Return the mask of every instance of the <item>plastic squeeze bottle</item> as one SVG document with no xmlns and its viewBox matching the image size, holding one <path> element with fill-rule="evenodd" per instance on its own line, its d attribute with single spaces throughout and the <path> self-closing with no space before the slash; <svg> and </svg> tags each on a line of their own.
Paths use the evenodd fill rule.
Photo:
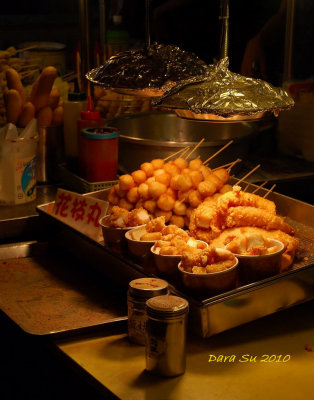
<svg viewBox="0 0 314 400">
<path fill-rule="evenodd" d="M 87 108 L 87 96 L 85 92 L 79 92 L 77 88 L 74 92 L 69 92 L 67 101 L 64 101 L 64 120 L 63 124 L 64 134 L 64 139 L 65 153 L 67 161 L 68 161 L 78 158 L 78 151 L 77 128 L 77 121 L 80 116 L 80 112 Z"/>
<path fill-rule="evenodd" d="M 105 123 L 105 121 L 101 116 L 99 111 L 94 110 L 93 104 L 91 96 L 88 96 L 88 105 L 87 110 L 84 110 L 80 112 L 80 118 L 78 118 L 77 123 L 77 142 L 79 137 L 79 136 L 82 129 L 90 127 L 103 127 Z"/>
</svg>

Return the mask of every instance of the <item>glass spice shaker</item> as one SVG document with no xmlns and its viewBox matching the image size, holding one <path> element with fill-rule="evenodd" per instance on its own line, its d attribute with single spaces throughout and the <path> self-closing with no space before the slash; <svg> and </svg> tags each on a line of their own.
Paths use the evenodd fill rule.
<svg viewBox="0 0 314 400">
<path fill-rule="evenodd" d="M 156 296 L 168 294 L 168 284 L 165 280 L 154 278 L 141 278 L 133 280 L 129 283 L 128 297 L 128 334 L 130 341 L 131 341 L 137 344 L 145 345 L 146 335 L 146 301 L 150 298 Z"/>
<path fill-rule="evenodd" d="M 167 295 L 163 295 L 149 299 L 146 303 L 147 322 L 146 327 L 147 336 L 146 347 L 146 370 L 154 374 L 169 377 L 180 375 L 185 372 L 186 356 L 186 337 L 187 319 L 189 306 L 186 300 L 177 296 Z"/>
</svg>

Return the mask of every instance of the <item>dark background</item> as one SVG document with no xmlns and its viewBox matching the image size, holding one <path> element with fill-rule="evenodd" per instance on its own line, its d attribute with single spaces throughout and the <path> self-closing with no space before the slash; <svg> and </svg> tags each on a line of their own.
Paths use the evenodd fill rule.
<svg viewBox="0 0 314 400">
<path fill-rule="evenodd" d="M 79 0 L 16 0 L 9 2 L 1 1 L 0 10 L 0 50 L 27 41 L 53 41 L 67 44 L 69 70 L 72 62 L 71 55 L 76 48 L 80 38 L 79 27 Z M 175 44 L 186 50 L 194 52 L 205 61 L 211 63 L 219 53 L 220 24 L 219 19 L 219 0 L 152 0 L 152 20 L 153 40 L 168 44 Z M 230 26 L 229 47 L 230 69 L 239 73 L 242 58 L 247 41 L 258 32 L 270 16 L 278 10 L 281 0 L 259 0 L 255 1 L 241 0 L 230 0 Z M 106 2 L 108 20 L 106 24 L 111 25 L 111 15 L 120 13 L 123 17 L 124 24 L 130 35 L 130 47 L 136 47 L 143 45 L 145 36 L 145 0 L 112 0 Z M 282 73 L 283 47 L 283 42 L 281 39 L 275 49 L 270 49 L 270 72 L 269 80 L 279 81 Z M 91 22 L 91 41 L 92 47 L 99 39 L 99 2 L 95 0 L 90 0 Z M 161 13 L 166 4 L 167 9 Z"/>
</svg>

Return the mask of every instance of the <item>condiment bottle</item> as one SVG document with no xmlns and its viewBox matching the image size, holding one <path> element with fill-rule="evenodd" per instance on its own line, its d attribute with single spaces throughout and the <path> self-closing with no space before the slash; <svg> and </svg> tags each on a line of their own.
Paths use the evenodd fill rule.
<svg viewBox="0 0 314 400">
<path fill-rule="evenodd" d="M 146 370 L 154 374 L 170 377 L 180 375 L 185 372 L 186 358 L 186 333 L 188 309 L 188 302 L 184 299 L 176 296 L 168 295 L 164 295 L 149 299 L 146 303 L 147 322 L 146 325 L 147 336 L 146 347 Z"/>
<path fill-rule="evenodd" d="M 83 128 L 94 127 L 103 127 L 104 125 L 104 120 L 101 116 L 99 111 L 94 110 L 91 96 L 88 96 L 88 105 L 87 110 L 84 110 L 80 112 L 80 118 L 78 118 L 77 123 L 77 136 L 78 136 Z"/>
<path fill-rule="evenodd" d="M 138 344 L 145 345 L 146 333 L 146 301 L 150 298 L 156 296 L 167 294 L 168 290 L 168 283 L 162 279 L 152 278 L 142 278 L 133 280 L 129 283 L 128 298 L 128 334 L 130 341 Z"/>
<path fill-rule="evenodd" d="M 119 129 L 114 127 L 107 127 L 91 127 L 82 129 L 79 138 L 79 169 L 81 176 L 90 182 L 99 182 L 116 180 L 117 175 L 118 153 L 118 147 Z"/>
<path fill-rule="evenodd" d="M 75 92 L 69 92 L 68 96 L 68 100 L 63 102 L 64 114 L 64 123 L 63 121 L 64 139 L 65 153 L 67 160 L 75 159 L 78 155 L 78 150 L 77 127 L 77 121 L 80 116 L 80 112 L 87 108 L 87 97 L 85 92 L 73 91 Z"/>
</svg>

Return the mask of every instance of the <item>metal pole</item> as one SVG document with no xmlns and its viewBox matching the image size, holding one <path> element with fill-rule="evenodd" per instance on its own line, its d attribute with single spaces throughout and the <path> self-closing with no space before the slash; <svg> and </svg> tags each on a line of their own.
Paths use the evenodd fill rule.
<svg viewBox="0 0 314 400">
<path fill-rule="evenodd" d="M 90 17 L 89 12 L 89 0 L 79 0 L 79 8 L 80 28 L 81 50 L 81 66 L 80 70 L 82 89 L 83 90 L 87 91 L 88 87 L 87 82 L 85 75 L 90 69 L 90 34 L 89 21 Z"/>
<path fill-rule="evenodd" d="M 295 4 L 295 0 L 287 0 L 286 22 L 285 43 L 284 63 L 283 80 L 284 82 L 291 81 L 292 77 L 292 66 L 293 44 L 293 38 L 294 22 Z"/>
<path fill-rule="evenodd" d="M 220 15 L 219 19 L 221 20 L 221 26 L 220 47 L 220 59 L 224 58 L 228 56 L 228 52 L 229 30 L 229 0 L 220 0 Z"/>
<path fill-rule="evenodd" d="M 151 24 L 150 17 L 151 19 L 150 4 L 150 0 L 145 0 L 145 12 L 146 10 L 145 17 L 145 47 L 146 51 L 148 51 L 151 45 Z"/>
<path fill-rule="evenodd" d="M 100 48 L 103 53 L 103 61 L 104 63 L 107 58 L 106 50 L 107 36 L 106 15 L 106 1 L 104 0 L 99 0 L 99 19 L 100 27 L 99 25 L 100 39 Z"/>
</svg>

